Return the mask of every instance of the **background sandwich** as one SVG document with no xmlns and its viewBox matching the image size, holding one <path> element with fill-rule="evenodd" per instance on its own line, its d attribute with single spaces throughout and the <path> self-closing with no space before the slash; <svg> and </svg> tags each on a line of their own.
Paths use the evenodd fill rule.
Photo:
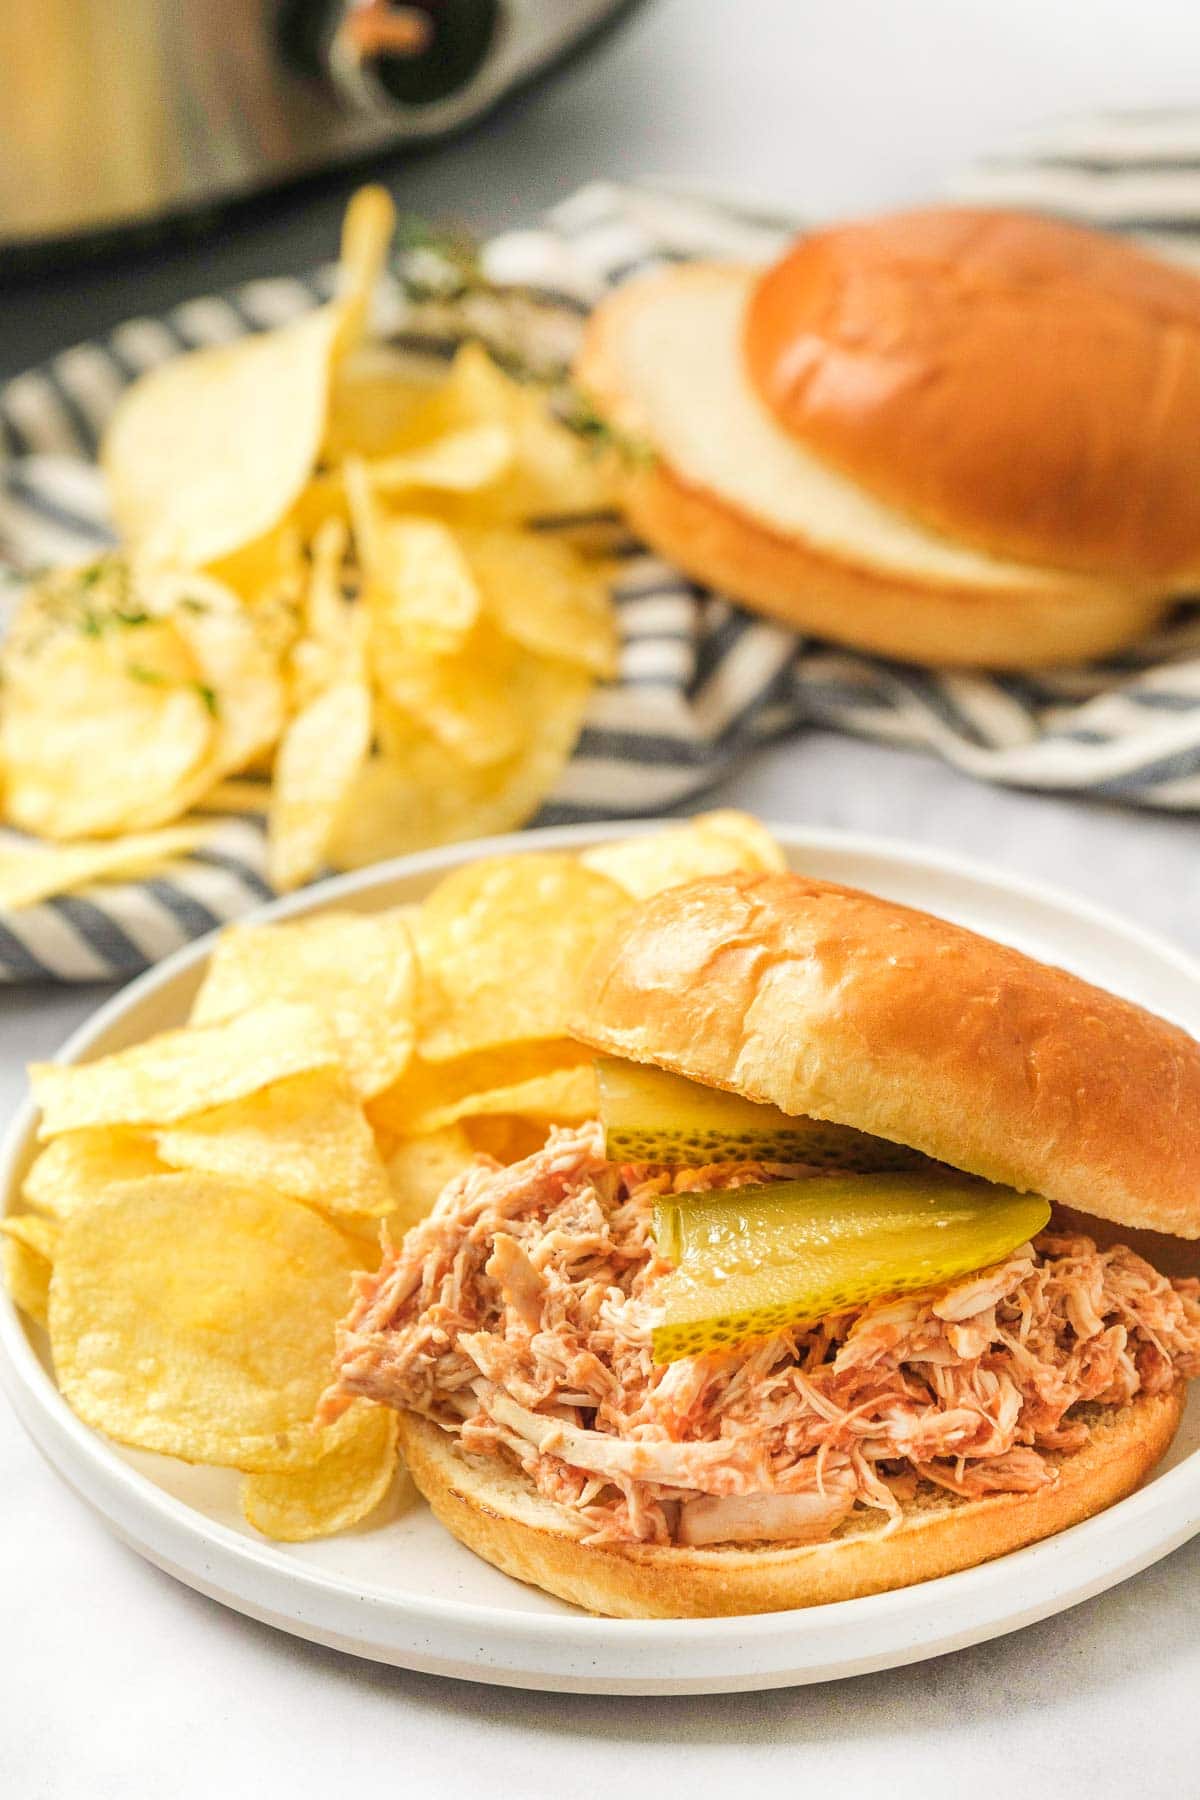
<svg viewBox="0 0 1200 1800">
<path fill-rule="evenodd" d="M 943 665 L 1031 667 L 1101 655 L 1135 639 L 1174 596 L 1194 591 L 1200 567 L 1200 279 L 1115 237 L 1027 214 L 936 208 L 813 232 L 770 269 L 690 264 L 628 283 L 594 312 L 575 375 L 603 417 L 654 453 L 629 463 L 622 495 L 631 522 L 645 541 L 692 575 L 801 629 L 889 655 Z"/>
</svg>

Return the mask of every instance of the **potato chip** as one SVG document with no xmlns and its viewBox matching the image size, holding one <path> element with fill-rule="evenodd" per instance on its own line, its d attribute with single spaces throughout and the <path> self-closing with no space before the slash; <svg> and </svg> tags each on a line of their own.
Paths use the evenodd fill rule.
<svg viewBox="0 0 1200 1800">
<path fill-rule="evenodd" d="M 253 611 L 259 621 L 268 612 L 274 627 L 271 640 L 279 652 L 286 648 L 291 633 L 279 630 L 290 610 L 294 625 L 296 606 L 305 571 L 302 537 L 290 515 L 268 533 L 224 557 L 208 562 L 205 574 L 220 583 Z"/>
<path fill-rule="evenodd" d="M 289 660 L 292 709 L 300 711 L 326 689 L 343 682 L 364 682 L 366 675 L 365 649 L 367 621 L 363 610 L 352 603 L 345 592 L 345 560 L 349 538 L 347 527 L 340 519 L 327 517 L 316 532 L 311 547 L 311 565 L 302 588 L 301 599 L 303 634 L 293 647 Z"/>
<path fill-rule="evenodd" d="M 371 1131 L 341 1069 L 325 1068 L 277 1082 L 250 1095 L 187 1118 L 154 1136 L 158 1154 L 171 1167 L 211 1174 L 249 1185 L 262 1185 L 317 1206 L 331 1214 L 350 1213 L 380 1217 L 392 1209 L 391 1190 Z"/>
<path fill-rule="evenodd" d="M 377 459 L 365 466 L 372 488 L 390 495 L 406 490 L 428 489 L 452 492 L 474 492 L 499 478 L 511 464 L 515 448 L 512 433 L 501 424 L 482 424 L 440 436 L 425 447 L 387 458 Z"/>
<path fill-rule="evenodd" d="M 113 513 L 122 538 L 154 561 L 197 567 L 232 554 L 271 531 L 282 519 L 308 479 L 324 436 L 330 364 L 343 322 L 342 309 L 334 302 L 279 328 L 173 358 L 146 373 L 127 390 L 114 411 L 100 451 Z"/>
<path fill-rule="evenodd" d="M 240 772 L 277 741 L 284 722 L 284 690 L 278 654 L 261 636 L 255 617 L 221 583 L 191 575 L 160 580 L 158 600 L 167 610 L 194 663 L 216 725 L 210 759 L 212 781 Z"/>
<path fill-rule="evenodd" d="M 385 1222 L 392 1242 L 398 1242 L 401 1236 L 428 1215 L 446 1185 L 474 1163 L 475 1151 L 462 1129 L 453 1125 L 422 1136 L 399 1140 L 388 1159 L 387 1167 L 393 1195 L 393 1209 Z"/>
<path fill-rule="evenodd" d="M 382 1219 L 365 1215 L 339 1214 L 334 1221 L 353 1253 L 359 1273 L 374 1273 L 379 1267 L 383 1256 L 382 1233 L 392 1215 L 389 1211 Z"/>
<path fill-rule="evenodd" d="M 15 1304 L 38 1324 L 46 1325 L 50 1283 L 59 1235 L 58 1222 L 30 1215 L 13 1215 L 0 1220 L 0 1230 L 4 1235 L 3 1265 L 5 1286 Z"/>
<path fill-rule="evenodd" d="M 38 1325 L 45 1327 L 47 1321 L 50 1281 L 53 1265 L 26 1244 L 15 1238 L 5 1237 L 0 1258 L 4 1287 L 15 1305 Z"/>
<path fill-rule="evenodd" d="M 763 825 L 748 815 L 730 809 L 699 815 L 686 824 L 596 846 L 582 853 L 581 862 L 616 881 L 636 900 L 667 888 L 702 877 L 740 870 L 778 871 L 787 867 L 783 853 Z"/>
<path fill-rule="evenodd" d="M 451 1109 L 457 1118 L 469 1118 L 478 1099 L 499 1089 L 548 1078 L 579 1064 L 581 1053 L 579 1043 L 565 1038 L 488 1047 L 451 1060 L 428 1063 L 416 1055 L 401 1078 L 389 1089 L 373 1098 L 367 1105 L 367 1114 L 376 1131 L 392 1132 L 398 1139 L 418 1136 L 421 1121 L 440 1109 Z"/>
<path fill-rule="evenodd" d="M 336 300 L 278 329 L 176 357 L 145 374 L 128 389 L 114 411 L 100 454 L 120 535 L 152 561 L 197 568 L 240 550 L 276 528 L 303 488 L 315 464 L 325 431 L 331 364 L 361 336 L 370 289 L 379 272 L 394 222 L 390 202 L 383 189 L 363 189 L 351 202 L 343 231 L 343 289 Z"/>
<path fill-rule="evenodd" d="M 199 574 L 138 574 L 112 557 L 73 574 L 74 590 L 61 577 L 30 598 L 4 662 L 13 700 L 5 720 L 6 750 L 18 777 L 8 796 L 10 817 L 30 816 L 38 782 L 50 791 L 50 813 L 36 827 L 54 835 L 80 835 L 82 814 L 96 832 L 156 822 L 191 806 L 224 775 L 244 769 L 276 740 L 282 725 L 284 693 L 277 650 L 264 637 L 255 618 L 225 586 Z M 62 767 L 67 752 L 89 760 Z M 54 721 L 38 716 L 50 707 Z"/>
<path fill-rule="evenodd" d="M 753 815 L 737 809 L 724 808 L 697 815 L 692 821 L 703 829 L 741 847 L 746 857 L 745 867 L 754 866 L 768 872 L 785 871 L 788 865 L 785 853 L 766 826 Z"/>
<path fill-rule="evenodd" d="M 414 645 L 425 651 L 451 652 L 458 649 L 480 615 L 480 596 L 468 565 L 451 531 L 437 520 L 415 516 L 387 517 L 369 492 L 362 494 L 360 474 L 348 469 L 348 489 L 353 498 L 356 537 L 367 583 L 367 602 L 370 614 L 369 641 L 371 660 L 385 688 L 391 680 L 402 675 Z"/>
<path fill-rule="evenodd" d="M 268 784 L 262 780 L 230 778 L 220 782 L 201 797 L 195 804 L 195 810 L 208 814 L 232 814 L 236 815 L 257 814 L 265 815 L 269 803 L 270 791 Z"/>
<path fill-rule="evenodd" d="M 336 1323 L 346 1308 L 354 1251 L 333 1225 L 312 1209 L 267 1190 L 243 1187 L 207 1176 L 171 1174 L 122 1185 L 98 1205 L 72 1215 L 61 1231 L 50 1295 L 49 1328 L 58 1387 L 81 1419 L 119 1441 L 178 1457 L 257 1471 L 307 1466 L 341 1441 L 348 1424 L 322 1430 L 312 1422 L 329 1375 Z"/>
<path fill-rule="evenodd" d="M 349 456 L 380 457 L 397 451 L 406 441 L 430 397 L 445 380 L 446 366 L 439 357 L 418 357 L 387 344 L 367 342 L 340 358 L 335 368 L 322 459 L 333 464 Z"/>
<path fill-rule="evenodd" d="M 328 860 L 330 847 L 370 749 L 372 721 L 370 692 L 361 681 L 342 681 L 324 691 L 290 722 L 279 747 L 268 819 L 268 877 L 277 891 L 286 892 L 308 879 Z"/>
<path fill-rule="evenodd" d="M 346 636 L 339 643 L 330 638 L 307 637 L 297 643 L 289 660 L 289 708 L 294 719 L 331 689 L 347 685 L 359 688 L 368 688 L 362 651 L 364 638 L 362 615 L 350 615 Z"/>
<path fill-rule="evenodd" d="M 173 1030 L 93 1062 L 80 1064 L 33 1063 L 29 1071 L 35 1099 L 42 1110 L 40 1135 L 43 1139 L 86 1128 L 169 1124 L 256 1092 L 291 1075 L 339 1065 L 338 1044 L 324 1015 L 313 1006 L 272 1002 L 222 1024 Z"/>
<path fill-rule="evenodd" d="M 543 1123 L 513 1114 L 491 1114 L 464 1120 L 462 1129 L 476 1152 L 486 1154 L 506 1165 L 522 1160 L 543 1148 L 547 1135 L 547 1126 Z"/>
<path fill-rule="evenodd" d="M 589 676 L 565 664 L 542 661 L 526 672 L 530 737 L 511 760 L 485 768 L 471 768 L 433 739 L 414 736 L 404 750 L 373 758 L 361 769 L 329 850 L 336 867 L 355 868 L 426 847 L 510 830 L 528 820 L 555 786 L 579 736 L 592 684 Z"/>
<path fill-rule="evenodd" d="M 530 717 L 530 690 L 537 691 L 541 672 L 537 661 L 485 626 L 476 628 L 455 655 L 430 654 L 412 645 L 405 656 L 389 659 L 388 671 L 379 670 L 379 683 L 384 699 L 379 712 L 380 735 L 385 744 L 400 746 L 395 753 L 404 756 L 413 726 L 426 731 L 459 761 L 483 769 L 515 759 L 535 721 Z"/>
<path fill-rule="evenodd" d="M 542 1137 L 548 1124 L 574 1125 L 598 1114 L 598 1094 L 591 1060 L 557 1068 L 481 1092 L 461 1093 L 427 1106 L 424 1111 L 411 1110 L 405 1120 L 413 1134 L 435 1133 L 456 1122 L 491 1115 L 513 1115 L 540 1123 Z M 445 1067 L 437 1063 L 435 1070 Z"/>
<path fill-rule="evenodd" d="M 345 1530 L 360 1522 L 380 1504 L 391 1487 L 398 1461 L 398 1420 L 394 1410 L 359 1399 L 352 1408 L 353 1428 L 313 1466 L 289 1472 L 247 1474 L 241 1486 L 241 1506 L 247 1522 L 269 1539 L 286 1542 L 303 1542 Z"/>
<path fill-rule="evenodd" d="M 329 912 L 291 923 L 227 928 L 218 939 L 191 1016 L 194 1024 L 214 1024 L 269 1001 L 309 1002 L 324 1010 L 338 1044 L 341 1060 L 356 1092 L 366 1098 L 392 1085 L 408 1065 L 415 1037 L 416 967 L 408 916 L 400 910 L 371 914 Z"/>
<path fill-rule="evenodd" d="M 27 1173 L 21 1191 L 26 1203 L 60 1220 L 102 1199 L 118 1183 L 164 1172 L 165 1166 L 157 1156 L 151 1138 L 137 1133 L 106 1128 L 94 1128 L 67 1132 L 42 1147 Z"/>
<path fill-rule="evenodd" d="M 330 861 L 345 867 L 523 823 L 554 786 L 580 732 L 592 677 L 612 669 L 613 631 L 603 571 L 566 546 L 505 528 L 534 514 L 591 515 L 610 489 L 574 436 L 552 417 L 546 392 L 511 380 L 477 344 L 464 347 L 451 367 L 362 339 L 395 219 L 388 195 L 377 187 L 357 194 L 347 210 L 336 299 L 284 327 L 177 359 L 137 381 L 118 407 L 103 451 L 118 524 L 137 559 L 139 593 L 129 605 L 129 569 L 113 556 L 70 575 L 4 651 L 7 698 L 0 734 L 10 821 L 57 840 L 148 831 L 193 809 L 261 811 L 266 795 L 227 778 L 275 770 L 268 812 L 268 872 L 279 890 L 297 886 Z M 397 514 L 382 497 L 415 496 L 427 514 Z M 478 580 L 455 531 L 474 541 Z M 346 555 L 352 525 L 357 562 Z"/>
<path fill-rule="evenodd" d="M 297 532 L 302 543 L 310 547 L 323 527 L 334 523 L 348 532 L 351 521 L 345 478 L 342 467 L 329 467 L 313 475 L 297 498 L 287 517 L 288 526 Z"/>
<path fill-rule="evenodd" d="M 567 855 L 527 854 L 483 859 L 448 874 L 425 901 L 415 934 L 424 990 L 419 1048 L 425 1061 L 438 1062 L 492 1046 L 565 1037 L 574 981 L 598 940 L 629 904 L 624 889 Z"/>
<path fill-rule="evenodd" d="M 310 576 L 303 593 L 302 607 L 305 630 L 308 636 L 337 645 L 344 644 L 349 637 L 352 609 L 345 595 L 343 580 L 345 559 L 349 543 L 349 534 L 345 523 L 337 518 L 326 518 L 315 534 L 310 549 L 311 559 Z"/>
<path fill-rule="evenodd" d="M 439 379 L 430 386 L 422 404 L 416 405 L 391 442 L 395 453 L 402 453 L 417 449 L 448 433 L 480 425 L 509 426 L 512 417 L 511 382 L 501 371 L 481 344 L 473 341 L 459 346 L 448 369 L 443 362 Z"/>
<path fill-rule="evenodd" d="M 51 847 L 13 839 L 0 843 L 0 906 L 13 910 L 33 905 L 55 895 L 74 891 L 102 881 L 120 881 L 147 874 L 186 855 L 211 836 L 211 831 L 201 826 L 178 826 L 142 834 L 131 834 L 115 840 L 76 843 Z"/>
<path fill-rule="evenodd" d="M 526 532 L 492 528 L 461 531 L 460 542 L 488 613 L 501 632 L 529 650 L 584 667 L 600 678 L 612 677 L 616 670 L 617 635 L 608 568 L 586 561 L 567 543 Z"/>
<path fill-rule="evenodd" d="M 352 195 L 343 220 L 335 305 L 340 313 L 337 346 L 339 359 L 352 353 L 358 348 L 367 328 L 371 299 L 383 272 L 396 224 L 395 208 L 388 190 L 377 183 L 359 189 Z"/>
<path fill-rule="evenodd" d="M 425 413 L 424 425 L 429 435 L 483 423 L 504 424 L 515 442 L 515 458 L 508 474 L 475 503 L 479 514 L 495 522 L 517 522 L 529 518 L 590 513 L 610 507 L 615 500 L 614 458 L 598 454 L 552 415 L 544 388 L 519 383 L 504 373 L 478 342 L 471 342 L 458 351 L 447 385 Z"/>
<path fill-rule="evenodd" d="M 9 1215 L 0 1220 L 0 1229 L 13 1239 L 24 1243 L 48 1261 L 53 1261 L 61 1231 L 61 1225 L 59 1221 L 30 1213 Z"/>
<path fill-rule="evenodd" d="M 108 559 L 51 577 L 24 595 L 3 653 L 4 707 L 0 727 L 0 756 L 5 772 L 5 811 L 11 822 L 45 837 L 68 838 L 153 827 L 184 811 L 205 768 L 216 735 L 211 705 L 192 658 L 171 620 L 154 617 L 131 586 L 124 565 Z"/>
</svg>

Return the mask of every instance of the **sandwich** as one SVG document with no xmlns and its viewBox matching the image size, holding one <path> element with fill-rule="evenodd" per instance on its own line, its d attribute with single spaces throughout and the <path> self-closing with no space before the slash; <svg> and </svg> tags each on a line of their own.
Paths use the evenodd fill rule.
<svg viewBox="0 0 1200 1800">
<path fill-rule="evenodd" d="M 645 542 L 692 576 L 797 628 L 885 655 L 935 664 L 1019 669 L 1104 655 L 1134 640 L 1200 575 L 1200 492 L 1193 447 L 1200 435 L 1200 279 L 1122 239 L 1034 215 L 941 207 L 814 231 L 769 268 L 690 263 L 629 281 L 592 314 L 575 368 L 576 380 L 603 421 L 649 453 L 629 458 L 621 492 L 629 521 Z"/>
<path fill-rule="evenodd" d="M 1130 1493 L 1166 1452 L 1181 1418 L 1186 1380 L 1200 1371 L 1200 1281 L 1171 1270 L 1200 1232 L 1200 1047 L 1181 1029 L 1068 973 L 921 911 L 795 873 L 714 876 L 654 895 L 627 914 L 581 978 L 574 1034 L 598 1054 L 602 1115 L 508 1167 L 481 1155 L 360 1285 L 340 1337 L 333 1409 L 362 1394 L 397 1409 L 409 1471 L 441 1522 L 497 1568 L 599 1614 L 640 1617 L 736 1614 L 801 1607 L 909 1585 L 997 1557 L 1076 1523 Z"/>
</svg>

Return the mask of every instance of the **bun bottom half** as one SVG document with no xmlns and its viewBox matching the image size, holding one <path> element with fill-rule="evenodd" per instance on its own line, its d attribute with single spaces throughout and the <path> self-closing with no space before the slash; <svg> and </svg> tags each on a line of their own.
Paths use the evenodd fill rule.
<svg viewBox="0 0 1200 1800">
<path fill-rule="evenodd" d="M 1057 1483 L 1032 1495 L 1001 1494 L 970 1502 L 923 1486 L 898 1527 L 851 1524 L 832 1539 L 818 1544 L 711 1547 L 589 1546 L 580 1542 L 570 1513 L 539 1496 L 519 1470 L 494 1458 L 465 1458 L 450 1435 L 416 1414 L 400 1414 L 400 1441 L 412 1478 L 441 1524 L 464 1545 L 502 1571 L 595 1614 L 629 1619 L 734 1616 L 815 1606 L 901 1588 L 980 1564 L 1052 1535 L 1105 1509 L 1137 1488 L 1166 1452 L 1179 1425 L 1186 1393 L 1182 1383 L 1165 1395 L 1140 1397 L 1126 1407 L 1089 1409 L 1090 1439 L 1078 1453 L 1047 1458 L 1058 1467 Z"/>
<path fill-rule="evenodd" d="M 691 578 L 730 595 L 795 629 L 874 654 L 936 667 L 1011 670 L 1043 668 L 1104 657 L 1138 639 L 1162 617 L 1170 602 L 1161 595 L 1099 585 L 1082 595 L 1077 579 L 970 588 L 829 555 L 798 537 L 776 533 L 711 492 L 689 484 L 660 460 L 628 476 L 620 500 L 631 529 L 652 549 Z"/>
</svg>

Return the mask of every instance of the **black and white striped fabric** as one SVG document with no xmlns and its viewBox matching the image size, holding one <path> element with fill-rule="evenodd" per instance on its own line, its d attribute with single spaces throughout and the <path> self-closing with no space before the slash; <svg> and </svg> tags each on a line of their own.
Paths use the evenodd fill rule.
<svg viewBox="0 0 1200 1800">
<path fill-rule="evenodd" d="M 1012 206 L 1054 213 L 1094 226 L 1131 232 L 1169 256 L 1200 264 L 1200 113 L 1192 108 L 1091 114 L 1040 126 L 1003 152 L 983 159 L 952 182 L 953 197 L 994 206 Z"/>
<path fill-rule="evenodd" d="M 813 724 L 929 751 L 981 779 L 1175 810 L 1200 807 L 1200 607 L 1186 608 L 1137 650 L 1101 665 L 1016 677 L 936 674 L 840 650 L 756 619 L 629 544 L 614 591 L 623 635 L 619 676 L 598 689 L 576 754 L 538 823 L 667 812 L 696 802 L 755 748 Z M 330 270 L 303 280 L 258 281 L 223 296 L 192 300 L 160 318 L 131 320 L 106 339 L 73 348 L 0 389 L 0 555 L 15 576 L 39 564 L 83 557 L 110 540 L 94 455 L 107 417 L 122 387 L 167 356 L 280 323 L 328 294 Z M 604 290 L 655 264 L 699 256 L 770 257 L 794 228 L 788 222 L 665 191 L 600 183 L 577 193 L 536 229 L 506 233 L 485 246 L 484 264 L 491 281 L 526 291 L 518 322 L 486 295 L 414 309 L 395 292 L 383 298 L 381 327 L 413 348 L 447 354 L 463 334 L 479 333 L 506 349 L 505 333 L 520 332 L 522 354 L 549 367 L 566 359 L 581 317 Z M 215 821 L 212 844 L 159 878 L 104 886 L 0 917 L 0 980 L 96 980 L 131 974 L 266 897 L 263 818 L 253 814 Z"/>
</svg>

